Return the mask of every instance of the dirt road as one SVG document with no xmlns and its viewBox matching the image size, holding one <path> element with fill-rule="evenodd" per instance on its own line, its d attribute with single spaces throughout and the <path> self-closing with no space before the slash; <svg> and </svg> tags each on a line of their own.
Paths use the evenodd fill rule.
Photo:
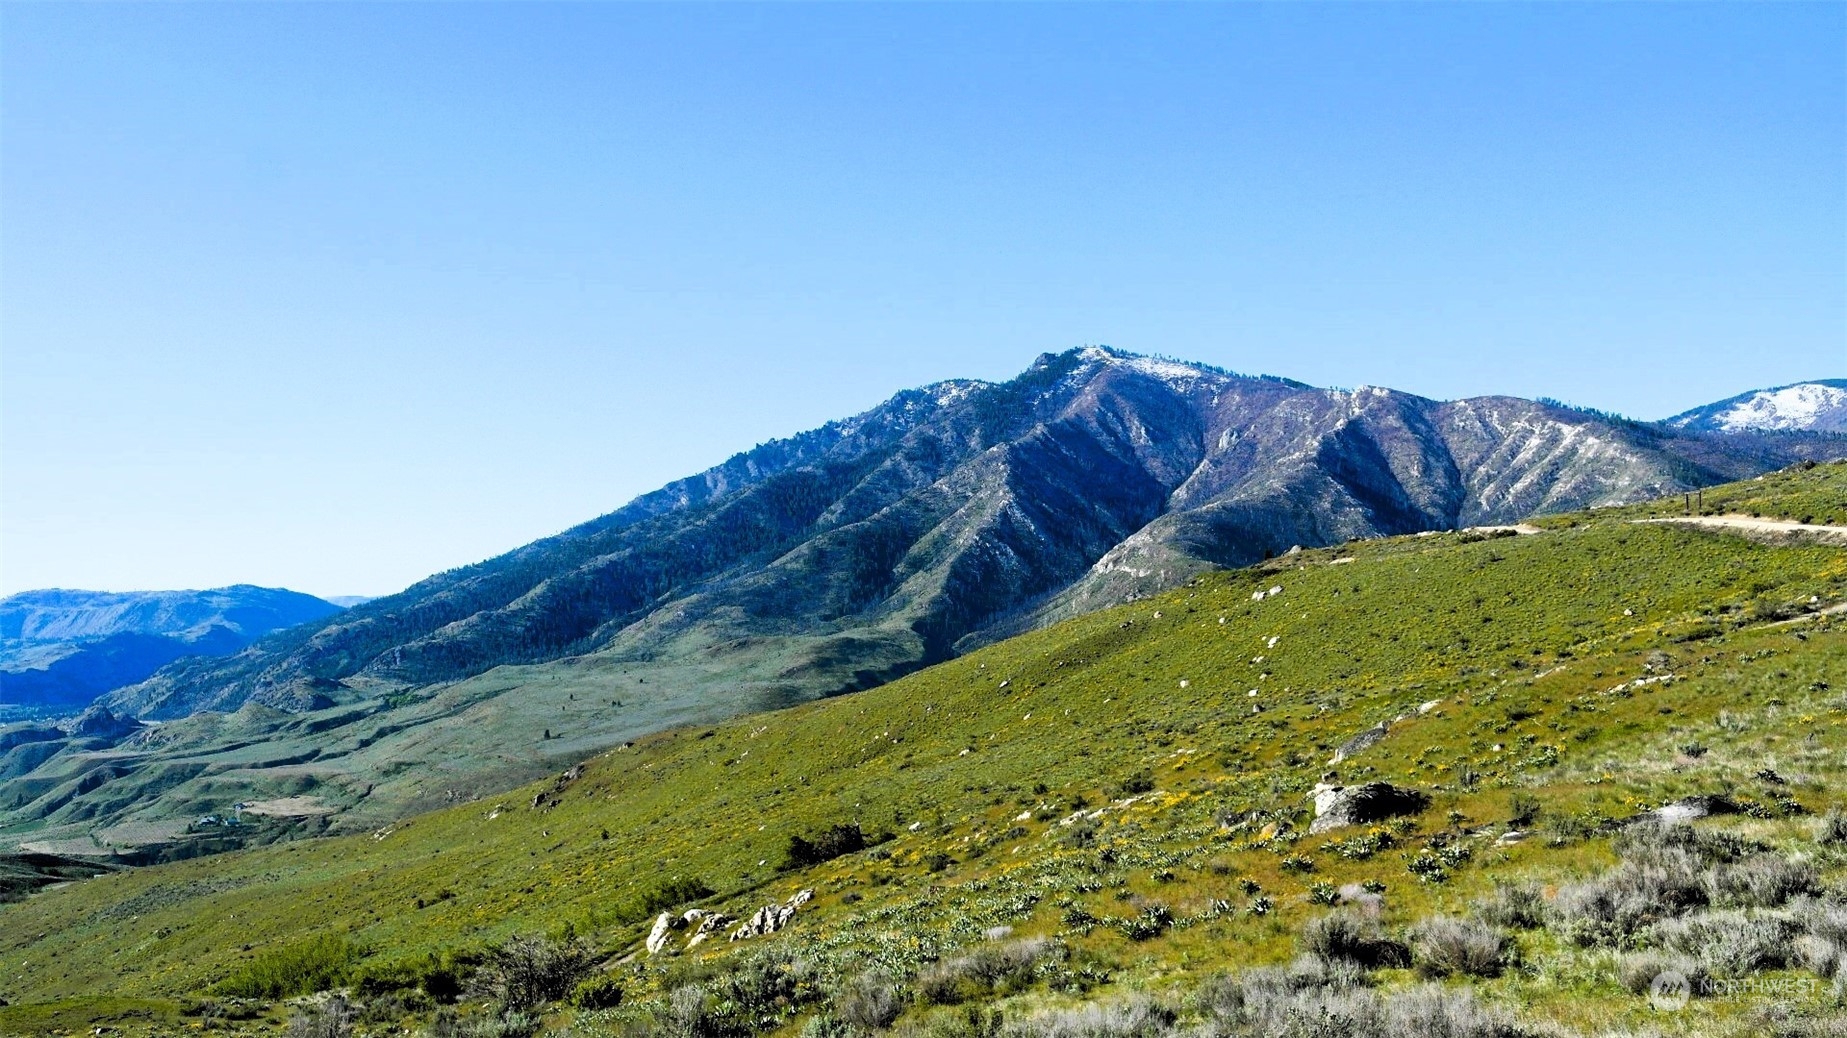
<svg viewBox="0 0 1847 1038">
<path fill-rule="evenodd" d="M 1697 516 L 1634 520 L 1643 523 L 1669 523 L 1735 530 L 1748 536 L 1794 537 L 1821 541 L 1825 543 L 1847 545 L 1847 526 L 1835 526 L 1799 523 L 1794 521 L 1757 518 L 1741 515 L 1722 515 L 1718 516 Z"/>
</svg>

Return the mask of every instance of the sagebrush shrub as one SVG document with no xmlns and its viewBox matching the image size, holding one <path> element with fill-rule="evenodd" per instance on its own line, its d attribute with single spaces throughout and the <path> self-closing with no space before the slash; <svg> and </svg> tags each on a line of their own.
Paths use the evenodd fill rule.
<svg viewBox="0 0 1847 1038">
<path fill-rule="evenodd" d="M 1408 965 L 1410 955 L 1404 945 L 1387 937 L 1377 921 L 1371 917 L 1354 911 L 1343 910 L 1327 914 L 1310 921 L 1304 929 L 1301 944 L 1307 953 L 1325 961 L 1345 961 L 1369 968 Z"/>
<path fill-rule="evenodd" d="M 1668 973 L 1674 973 L 1686 979 L 1697 993 L 1708 975 L 1695 959 L 1682 955 L 1668 954 L 1656 949 L 1622 956 L 1617 965 L 1617 979 L 1621 986 L 1633 994 L 1648 995 L 1657 978 Z"/>
<path fill-rule="evenodd" d="M 1037 963 L 1062 949 L 1043 937 L 979 947 L 968 953 L 938 963 L 920 974 L 920 985 L 941 994 L 947 990 L 963 996 L 990 993 L 1005 993 L 1031 984 Z M 930 1001 L 949 1004 L 961 998 L 929 997 Z"/>
<path fill-rule="evenodd" d="M 897 984 L 889 977 L 874 973 L 867 973 L 848 981 L 834 998 L 834 1008 L 839 1020 L 862 1033 L 886 1029 L 904 1010 L 905 1000 Z"/>
<path fill-rule="evenodd" d="M 1494 894 L 1474 905 L 1476 915 L 1489 925 L 1521 930 L 1539 929 L 1545 925 L 1547 909 L 1542 890 L 1538 884 L 1530 882 L 1508 883 L 1496 882 Z"/>
<path fill-rule="evenodd" d="M 1253 968 L 1234 975 L 1221 973 L 1208 978 L 1195 992 L 1194 1001 L 1201 1014 L 1217 1018 L 1230 1019 L 1237 1017 L 1247 1003 L 1286 998 L 1304 991 L 1323 989 L 1345 989 L 1361 986 L 1366 978 L 1363 968 L 1347 960 L 1330 961 L 1303 954 L 1286 966 Z"/>
<path fill-rule="evenodd" d="M 287 1032 L 288 1038 L 347 1038 L 352 1034 L 355 1015 L 354 1007 L 343 996 L 336 994 L 319 1004 L 302 1007 L 291 1018 Z"/>
<path fill-rule="evenodd" d="M 594 967 L 596 955 L 588 945 L 579 940 L 556 941 L 540 936 L 514 937 L 490 951 L 472 979 L 473 989 L 505 1009 L 519 1011 L 566 998 Z"/>
<path fill-rule="evenodd" d="M 1379 1038 L 1516 1038 L 1524 1034 L 1509 1015 L 1499 1009 L 1485 1005 L 1465 991 L 1451 991 L 1430 984 L 1386 999 L 1385 1028 Z"/>
<path fill-rule="evenodd" d="M 1832 979 L 1839 973 L 1847 949 L 1829 939 L 1806 933 L 1796 938 L 1792 945 L 1791 954 L 1792 962 L 1824 979 Z"/>
<path fill-rule="evenodd" d="M 1713 904 L 1740 907 L 1779 907 L 1795 897 L 1819 894 L 1821 890 L 1819 875 L 1814 866 L 1804 861 L 1789 860 L 1772 853 L 1759 853 L 1735 863 L 1715 865 L 1706 873 L 1706 885 Z"/>
<path fill-rule="evenodd" d="M 1174 1033 L 1176 1014 L 1166 1006 L 1144 997 L 1106 1005 L 1093 1004 L 1071 1009 L 1043 1012 L 1021 1020 L 1009 1022 L 1002 1031 L 1004 1038 L 1167 1038 Z"/>
<path fill-rule="evenodd" d="M 1506 1013 L 1483 1005 L 1466 992 L 1450 992 L 1430 985 L 1385 998 L 1359 984 L 1357 972 L 1324 974 L 1325 983 L 1316 983 L 1314 967 L 1299 963 L 1283 969 L 1253 970 L 1233 978 L 1219 977 L 1203 986 L 1198 997 L 1200 1010 L 1211 1022 L 1205 1033 L 1227 1038 L 1519 1038 L 1523 1033 Z"/>
<path fill-rule="evenodd" d="M 1847 813 L 1837 808 L 1831 810 L 1816 821 L 1816 842 L 1825 846 L 1836 846 L 1847 845 Z"/>
<path fill-rule="evenodd" d="M 1837 945 L 1847 947 L 1847 906 L 1835 901 L 1812 898 L 1802 898 L 1795 901 L 1790 907 L 1792 918 L 1805 933 L 1827 940 Z"/>
<path fill-rule="evenodd" d="M 1709 903 L 1700 859 L 1681 849 L 1667 849 L 1648 852 L 1646 861 L 1626 860 L 1603 875 L 1562 889 L 1552 904 L 1552 913 L 1564 935 L 1581 945 L 1630 946 L 1652 924 Z"/>
<path fill-rule="evenodd" d="M 1436 977 L 1456 975 L 1486 977 L 1498 976 L 1506 967 L 1508 954 L 1506 939 L 1498 930 L 1479 922 L 1449 917 L 1437 917 L 1421 921 L 1412 931 L 1413 959 L 1421 973 Z"/>
<path fill-rule="evenodd" d="M 1689 824 L 1672 824 L 1656 822 L 1641 822 L 1624 828 L 1613 841 L 1614 850 L 1626 860 L 1648 863 L 1667 857 L 1691 856 L 1698 864 L 1706 865 L 1733 862 L 1753 853 L 1769 849 L 1728 830 L 1700 828 Z"/>
<path fill-rule="evenodd" d="M 1782 968 L 1791 957 L 1795 923 L 1782 917 L 1727 910 L 1703 912 L 1681 918 L 1666 920 L 1656 926 L 1655 937 L 1664 949 L 1694 958 L 1711 973 L 1719 977 L 1739 978 L 1764 969 Z"/>
</svg>

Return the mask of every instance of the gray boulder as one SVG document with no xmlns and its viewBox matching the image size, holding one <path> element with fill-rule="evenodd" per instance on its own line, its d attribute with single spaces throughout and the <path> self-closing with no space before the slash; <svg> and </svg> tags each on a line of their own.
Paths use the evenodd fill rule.
<svg viewBox="0 0 1847 1038">
<path fill-rule="evenodd" d="M 665 947 L 668 937 L 678 921 L 671 912 L 663 912 L 658 916 L 646 942 L 646 948 L 650 955 L 658 953 Z"/>
<path fill-rule="evenodd" d="M 1354 736 L 1339 746 L 1330 761 L 1330 765 L 1337 765 L 1354 755 L 1384 739 L 1388 732 L 1387 725 L 1383 722 Z"/>
<path fill-rule="evenodd" d="M 1316 785 L 1313 795 L 1316 816 L 1310 827 L 1311 835 L 1346 826 L 1368 823 L 1419 812 L 1429 805 L 1431 799 L 1423 792 L 1394 786 L 1380 781 L 1354 786 Z"/>
</svg>

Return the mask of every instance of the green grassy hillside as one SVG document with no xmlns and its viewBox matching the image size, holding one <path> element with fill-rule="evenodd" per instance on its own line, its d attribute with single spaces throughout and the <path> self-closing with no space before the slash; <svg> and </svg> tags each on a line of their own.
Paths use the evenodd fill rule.
<svg viewBox="0 0 1847 1038">
<path fill-rule="evenodd" d="M 448 974 L 463 975 L 514 936 L 541 933 L 608 953 L 604 983 L 624 991 L 616 1009 L 549 1008 L 545 1026 L 590 1035 L 640 1028 L 708 1034 L 827 1032 L 844 1018 L 966 1034 L 1085 1001 L 1187 1021 L 1212 1016 L 1212 973 L 1289 961 L 1332 901 L 1384 899 L 1377 924 L 1395 934 L 1437 913 L 1464 914 L 1501 884 L 1529 878 L 1551 893 L 1614 865 L 1610 822 L 1691 794 L 1724 794 L 1739 813 L 1712 823 L 1804 860 L 1831 884 L 1847 855 L 1814 839 L 1814 818 L 1837 804 L 1847 746 L 1847 625 L 1828 608 L 1847 599 L 1847 549 L 1816 544 L 1762 544 L 1719 532 L 1632 522 L 1647 507 L 1563 516 L 1537 535 L 1431 534 L 1303 552 L 1004 642 L 867 692 L 642 740 L 533 786 L 353 836 L 302 841 L 117 874 L 58 887 L 0 911 L 0 1032 L 33 1033 L 105 1022 L 128 1033 L 279 1027 L 294 1009 L 227 991 L 344 984 L 366 1008 L 361 1033 L 387 1034 L 430 1021 Z M 1702 997 L 1665 1022 L 1621 982 L 1622 958 L 1661 936 L 1575 944 L 1563 923 L 1519 931 L 1501 924 L 1519 960 L 1468 986 L 1531 1026 L 1551 1022 L 1585 1032 L 1642 1025 L 1762 1034 L 1758 1001 Z M 687 930 L 654 957 L 639 949 L 657 909 L 695 904 L 741 917 L 804 888 L 816 891 L 784 933 L 681 950 Z M 1431 806 L 1406 820 L 1308 835 L 1313 785 L 1377 780 L 1427 791 Z M 1827 465 L 1729 489 L 1768 515 L 1839 516 L 1847 499 L 1847 465 Z M 790 841 L 846 824 L 876 838 L 874 847 L 786 872 Z M 1369 992 L 1413 991 L 1419 974 L 1389 965 L 1369 972 Z M 1827 985 L 1791 986 L 1793 1012 L 1823 1012 L 1835 998 Z M 1384 721 L 1385 738 L 1330 765 L 1336 746 Z M 865 1008 L 889 995 L 899 1015 Z"/>
</svg>

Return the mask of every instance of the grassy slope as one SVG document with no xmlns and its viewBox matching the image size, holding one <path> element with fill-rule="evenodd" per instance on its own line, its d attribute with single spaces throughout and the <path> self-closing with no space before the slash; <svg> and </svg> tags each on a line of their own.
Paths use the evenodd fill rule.
<svg viewBox="0 0 1847 1038">
<path fill-rule="evenodd" d="M 642 886 L 664 875 L 699 876 L 723 893 L 710 902 L 738 912 L 807 884 L 822 894 L 797 927 L 814 946 L 908 965 L 975 939 L 983 926 L 1012 921 L 1024 932 L 1060 931 L 1061 897 L 1104 919 L 1133 912 L 1119 892 L 1165 900 L 1182 918 L 1254 879 L 1278 907 L 1265 917 L 1241 912 L 1136 944 L 1107 927 L 1066 936 L 1114 964 L 1116 985 L 1155 984 L 1222 965 L 1287 958 L 1313 882 L 1386 881 L 1390 919 L 1404 922 L 1483 890 L 1492 876 L 1580 871 L 1609 860 L 1600 842 L 1486 847 L 1444 885 L 1419 884 L 1404 866 L 1419 840 L 1359 863 L 1325 852 L 1323 837 L 1260 844 L 1215 822 L 1222 810 L 1300 811 L 1333 746 L 1371 724 L 1444 700 L 1337 770 L 1343 782 L 1383 776 L 1437 791 L 1421 834 L 1445 829 L 1452 810 L 1468 825 L 1505 819 L 1511 789 L 1531 786 L 1553 817 L 1621 816 L 1678 794 L 1736 782 L 1747 796 L 1764 761 L 1805 777 L 1792 791 L 1813 809 L 1824 805 L 1846 746 L 1838 690 L 1847 674 L 1847 633 L 1833 619 L 1770 627 L 1779 606 L 1847 598 L 1847 553 L 1838 548 L 1760 545 L 1711 532 L 1623 523 L 1633 508 L 1562 520 L 1541 536 L 1468 542 L 1455 535 L 1403 538 L 1299 555 L 1263 571 L 1214 574 L 1181 591 L 1023 636 L 869 692 L 704 729 L 668 733 L 601 757 L 547 809 L 529 806 L 537 787 L 420 817 L 371 835 L 279 846 L 85 881 L 0 911 L 0 991 L 16 1002 L 102 995 L 167 998 L 201 990 L 265 947 L 320 931 L 348 933 L 381 960 L 570 923 L 608 947 L 638 940 L 641 926 L 625 909 Z M 790 877 L 771 869 L 789 834 L 849 819 L 900 832 L 888 861 L 862 854 Z M 1521 975 L 1493 983 L 1537 1015 L 1619 1021 L 1637 1007 L 1586 977 Z M 1100 839 L 1121 849 L 1112 867 L 1060 838 L 1072 798 L 1102 804 L 1125 775 L 1151 770 L 1157 792 L 1102 816 Z M 1741 485 L 1772 516 L 1780 493 L 1796 516 L 1847 499 L 1847 466 Z M 1656 649 L 1670 653 L 1679 681 L 1616 692 Z M 32 1029 L 49 1009 L 0 1009 L 0 1028 Z M 656 968 L 623 967 L 639 997 L 659 980 Z M 1318 864 L 1307 876 L 1281 871 L 1283 856 L 1305 852 Z M 1674 748 L 1695 739 L 1713 747 L 1705 757 L 1677 760 Z M 1793 834 L 1795 822 L 1762 822 L 1768 836 Z M 934 852 L 954 859 L 941 873 L 922 864 Z M 1251 589 L 1276 585 L 1283 593 L 1253 603 Z"/>
</svg>

